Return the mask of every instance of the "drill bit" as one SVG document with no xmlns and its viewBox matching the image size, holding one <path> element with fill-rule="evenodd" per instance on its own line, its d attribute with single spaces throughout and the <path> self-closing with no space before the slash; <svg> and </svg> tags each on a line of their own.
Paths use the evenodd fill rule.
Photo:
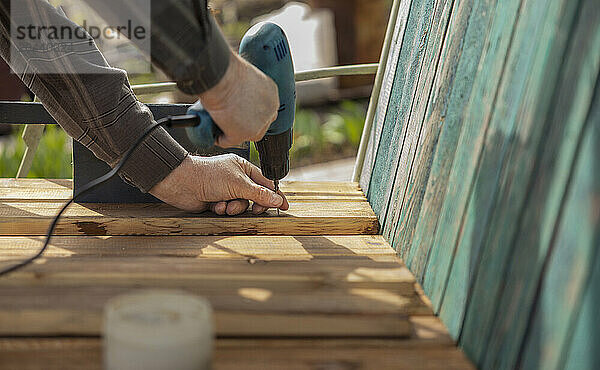
<svg viewBox="0 0 600 370">
<path fill-rule="evenodd" d="M 279 180 L 274 180 L 275 193 L 278 193 L 279 189 Z M 280 210 L 281 209 L 277 208 L 277 215 L 280 216 Z"/>
</svg>

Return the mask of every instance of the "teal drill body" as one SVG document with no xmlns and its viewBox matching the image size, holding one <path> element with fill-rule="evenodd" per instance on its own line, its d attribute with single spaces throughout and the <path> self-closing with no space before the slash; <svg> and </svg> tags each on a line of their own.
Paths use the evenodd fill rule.
<svg viewBox="0 0 600 370">
<path fill-rule="evenodd" d="M 273 79 L 278 87 L 280 104 L 277 118 L 270 126 L 264 138 L 260 141 L 255 143 L 260 159 L 261 169 L 264 176 L 277 182 L 286 176 L 289 171 L 289 153 L 292 143 L 296 95 L 293 63 L 287 38 L 284 32 L 278 25 L 268 22 L 255 25 L 246 33 L 241 42 L 239 52 L 242 57 Z M 187 133 L 191 142 L 200 147 L 210 147 L 214 145 L 216 139 L 222 132 L 198 102 L 187 113 L 195 115 L 199 118 L 198 123 L 195 127 L 187 127 Z"/>
</svg>

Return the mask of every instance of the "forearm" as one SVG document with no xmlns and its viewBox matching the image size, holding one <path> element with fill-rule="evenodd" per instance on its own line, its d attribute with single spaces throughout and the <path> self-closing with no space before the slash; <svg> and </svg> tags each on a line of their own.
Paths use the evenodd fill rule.
<svg viewBox="0 0 600 370">
<path fill-rule="evenodd" d="M 148 109 L 137 100 L 131 91 L 125 71 L 111 68 L 93 43 L 87 40 L 79 43 L 69 52 L 64 52 L 56 40 L 55 49 L 36 50 L 31 48 L 19 48 L 19 43 L 15 43 L 11 53 L 9 24 L 10 12 L 8 8 L 9 0 L 2 0 L 0 12 L 0 49 L 2 56 L 20 76 L 23 81 L 36 95 L 50 113 L 69 135 L 93 151 L 96 156 L 111 165 L 115 164 L 152 122 L 152 116 Z M 158 129 L 135 153 L 120 174 L 146 192 L 179 165 L 186 155 L 186 151 L 162 129 Z M 43 0 L 23 0 L 35 5 L 36 14 L 51 24 L 78 28 Z"/>
</svg>

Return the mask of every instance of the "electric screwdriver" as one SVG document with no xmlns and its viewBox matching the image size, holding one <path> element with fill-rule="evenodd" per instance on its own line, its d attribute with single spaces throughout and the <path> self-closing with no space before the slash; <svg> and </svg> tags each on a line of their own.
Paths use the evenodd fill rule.
<svg viewBox="0 0 600 370">
<path fill-rule="evenodd" d="M 275 182 L 276 192 L 278 188 L 278 182 L 289 173 L 289 151 L 292 145 L 296 95 L 293 63 L 287 38 L 284 32 L 278 25 L 268 22 L 263 22 L 252 27 L 244 36 L 240 45 L 239 52 L 242 57 L 273 79 L 278 87 L 280 104 L 277 118 L 270 126 L 263 139 L 255 143 L 256 148 L 259 154 L 261 171 L 265 177 Z M 207 111 L 202 106 L 199 101 L 191 107 L 187 114 L 197 116 L 197 124 L 193 127 L 187 127 L 186 130 L 190 141 L 199 147 L 212 147 L 219 136 L 223 134 L 222 130 L 216 125 Z"/>
</svg>

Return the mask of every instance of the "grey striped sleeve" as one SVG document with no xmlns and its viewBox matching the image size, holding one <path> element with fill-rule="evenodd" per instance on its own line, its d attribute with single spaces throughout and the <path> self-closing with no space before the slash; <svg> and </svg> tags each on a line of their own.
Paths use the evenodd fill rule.
<svg viewBox="0 0 600 370">
<path fill-rule="evenodd" d="M 109 66 L 91 38 L 83 42 L 68 45 L 68 52 L 58 41 L 51 45 L 42 45 L 38 48 L 33 45 L 11 45 L 9 24 L 10 20 L 10 0 L 0 0 L 0 51 L 3 57 L 15 71 L 21 71 L 19 76 L 41 101 L 49 112 L 70 136 L 89 148 L 99 158 L 113 167 L 153 121 L 152 115 L 146 107 L 138 101 L 131 89 L 126 72 Z M 153 133 L 135 152 L 119 175 L 146 193 L 165 177 L 183 161 L 188 153 L 161 127 Z M 44 0 L 21 0 L 31 4 L 31 11 L 45 21 L 75 28 L 79 27 L 63 16 Z M 48 63 L 52 64 L 52 70 L 48 68 Z M 57 73 L 46 73 L 51 70 Z"/>
</svg>

